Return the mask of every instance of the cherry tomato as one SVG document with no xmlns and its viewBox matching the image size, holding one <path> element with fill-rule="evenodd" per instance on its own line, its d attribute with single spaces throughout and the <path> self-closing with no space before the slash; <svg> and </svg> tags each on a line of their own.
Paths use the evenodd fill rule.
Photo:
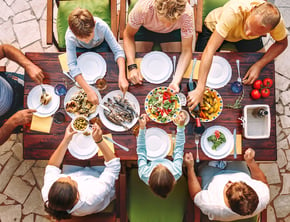
<svg viewBox="0 0 290 222">
<path fill-rule="evenodd" d="M 262 98 L 263 97 L 268 97 L 270 94 L 270 90 L 267 88 L 263 88 L 261 91 Z"/>
<path fill-rule="evenodd" d="M 265 87 L 270 88 L 273 84 L 273 83 L 272 79 L 268 78 L 265 78 L 263 81 L 264 88 Z"/>
<path fill-rule="evenodd" d="M 256 80 L 253 84 L 253 88 L 257 89 L 261 89 L 263 83 L 262 80 Z"/>
<path fill-rule="evenodd" d="M 258 89 L 253 89 L 251 92 L 251 97 L 254 99 L 259 99 L 261 96 L 261 94 Z"/>
<path fill-rule="evenodd" d="M 220 131 L 216 130 L 214 133 L 216 138 L 219 139 L 220 135 Z"/>
</svg>

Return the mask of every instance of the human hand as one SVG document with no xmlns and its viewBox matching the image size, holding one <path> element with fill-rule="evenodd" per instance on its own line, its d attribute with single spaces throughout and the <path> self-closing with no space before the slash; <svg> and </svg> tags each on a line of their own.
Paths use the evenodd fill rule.
<svg viewBox="0 0 290 222">
<path fill-rule="evenodd" d="M 119 77 L 118 85 L 120 89 L 123 93 L 127 92 L 129 85 L 129 83 L 126 78 Z"/>
<path fill-rule="evenodd" d="M 204 91 L 203 90 L 199 90 L 195 89 L 195 90 L 189 92 L 187 98 L 187 105 L 189 109 L 189 111 L 195 110 L 194 109 L 198 104 L 202 102 L 203 98 Z"/>
<path fill-rule="evenodd" d="M 261 69 L 264 67 L 260 67 L 256 62 L 255 64 L 253 64 L 247 72 L 243 79 L 242 80 L 243 84 L 253 84 L 255 80 L 257 80 L 261 71 Z"/>
<path fill-rule="evenodd" d="M 130 73 L 128 80 L 129 79 L 130 82 L 135 85 L 136 84 L 142 84 L 142 76 L 139 69 L 134 69 L 128 72 Z"/>
<path fill-rule="evenodd" d="M 15 113 L 11 118 L 12 122 L 16 125 L 15 126 L 23 125 L 27 124 L 31 122 L 33 113 L 37 111 L 34 109 L 23 109 L 25 110 L 21 110 Z"/>
<path fill-rule="evenodd" d="M 184 126 L 186 118 L 186 114 L 185 116 L 184 112 L 180 112 L 175 121 L 179 126 Z"/>
<path fill-rule="evenodd" d="M 45 76 L 44 76 L 43 72 L 39 67 L 32 63 L 24 67 L 27 73 L 33 81 L 34 81 L 38 84 L 41 84 L 42 83 Z"/>
<path fill-rule="evenodd" d="M 146 114 L 142 114 L 139 118 L 139 123 L 140 129 L 144 129 L 146 126 L 146 124 L 149 119 L 149 118 Z"/>
<path fill-rule="evenodd" d="M 96 92 L 91 89 L 90 89 L 88 93 L 87 91 L 87 97 L 88 101 L 89 101 L 94 104 L 94 105 L 99 104 L 99 100 L 97 95 Z"/>
<path fill-rule="evenodd" d="M 184 162 L 187 168 L 194 167 L 194 158 L 192 153 L 190 152 L 186 153 L 185 152 L 184 158 Z"/>
<path fill-rule="evenodd" d="M 168 87 L 168 88 L 173 90 L 174 93 L 178 93 L 180 91 L 179 84 L 178 84 L 175 82 L 171 82 Z"/>
<path fill-rule="evenodd" d="M 102 135 L 103 135 L 102 131 L 100 127 L 97 123 L 94 123 L 93 127 L 92 128 L 92 136 L 95 142 L 101 141 L 102 139 Z"/>
<path fill-rule="evenodd" d="M 249 148 L 245 151 L 244 158 L 244 159 L 246 162 L 248 164 L 252 163 L 254 160 L 255 155 L 255 151 L 251 148 Z"/>
<path fill-rule="evenodd" d="M 73 135 L 77 133 L 77 132 L 72 129 L 71 124 L 69 124 L 66 129 L 64 137 L 64 139 L 66 139 L 70 141 L 71 140 Z"/>
</svg>

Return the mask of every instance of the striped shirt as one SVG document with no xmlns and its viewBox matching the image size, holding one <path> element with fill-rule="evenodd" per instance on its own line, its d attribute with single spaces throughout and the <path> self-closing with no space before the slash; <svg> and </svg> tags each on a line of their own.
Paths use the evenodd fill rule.
<svg viewBox="0 0 290 222">
<path fill-rule="evenodd" d="M 4 78 L 0 76 L 0 116 L 4 115 L 11 107 L 13 100 L 13 90 L 11 86 Z"/>
</svg>

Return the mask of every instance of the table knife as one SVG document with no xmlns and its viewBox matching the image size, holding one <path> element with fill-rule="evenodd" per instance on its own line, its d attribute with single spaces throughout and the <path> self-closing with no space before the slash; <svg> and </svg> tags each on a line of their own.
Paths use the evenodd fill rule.
<svg viewBox="0 0 290 222">
<path fill-rule="evenodd" d="M 122 149 L 128 152 L 129 150 L 130 149 L 116 142 L 112 139 L 110 137 L 106 136 L 103 135 L 103 138 L 109 141 L 118 146 Z"/>
<path fill-rule="evenodd" d="M 74 82 L 76 82 L 74 78 L 71 76 L 69 76 L 71 75 L 66 72 L 63 72 L 64 76 L 65 75 Z"/>
<path fill-rule="evenodd" d="M 193 79 L 193 75 L 196 63 L 197 59 L 195 58 L 194 57 L 192 68 L 191 74 L 189 80 L 189 89 L 190 91 L 194 90 L 193 80 L 191 79 Z"/>
<path fill-rule="evenodd" d="M 237 153 L 236 142 L 236 127 L 233 132 L 234 144 L 234 159 L 238 158 L 237 157 Z"/>
<path fill-rule="evenodd" d="M 100 102 L 99 106 L 102 107 L 102 108 L 110 113 L 112 111 L 110 109 L 101 103 Z"/>
</svg>

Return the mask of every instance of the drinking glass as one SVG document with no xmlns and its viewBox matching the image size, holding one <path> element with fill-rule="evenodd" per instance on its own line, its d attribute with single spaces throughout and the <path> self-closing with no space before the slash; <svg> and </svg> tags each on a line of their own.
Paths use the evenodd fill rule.
<svg viewBox="0 0 290 222">
<path fill-rule="evenodd" d="M 67 91 L 67 89 L 65 85 L 63 84 L 57 84 L 54 89 L 55 93 L 60 96 L 66 95 Z"/>
<path fill-rule="evenodd" d="M 96 86 L 99 91 L 105 90 L 107 87 L 107 81 L 103 78 L 101 78 L 96 81 Z"/>
<path fill-rule="evenodd" d="M 61 112 L 56 112 L 53 117 L 53 121 L 58 124 L 60 124 L 64 122 L 65 120 L 65 115 Z"/>
<path fill-rule="evenodd" d="M 236 81 L 231 84 L 231 88 L 232 92 L 236 93 L 240 93 L 242 91 L 243 87 L 242 83 L 238 81 Z"/>
</svg>

